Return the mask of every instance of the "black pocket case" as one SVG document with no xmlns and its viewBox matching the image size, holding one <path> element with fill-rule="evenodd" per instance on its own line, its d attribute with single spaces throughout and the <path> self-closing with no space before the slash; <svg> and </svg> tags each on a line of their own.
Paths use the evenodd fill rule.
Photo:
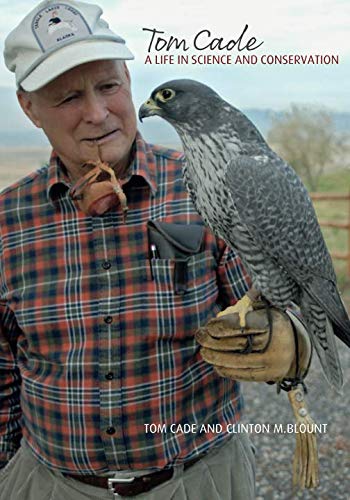
<svg viewBox="0 0 350 500">
<path fill-rule="evenodd" d="M 147 225 L 150 254 L 149 255 L 150 259 L 155 257 L 162 259 L 173 259 L 175 263 L 174 270 L 174 285 L 175 293 L 181 295 L 185 293 L 187 289 L 188 273 L 188 261 L 190 257 L 202 251 L 204 232 L 204 227 L 196 224 L 183 224 L 169 223 L 157 221 L 149 221 Z M 155 249 L 151 252 L 151 245 L 155 245 Z"/>
</svg>

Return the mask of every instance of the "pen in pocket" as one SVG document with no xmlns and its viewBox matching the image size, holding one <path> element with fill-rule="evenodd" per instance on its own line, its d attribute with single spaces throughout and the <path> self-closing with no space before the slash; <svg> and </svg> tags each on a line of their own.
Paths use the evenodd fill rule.
<svg viewBox="0 0 350 500">
<path fill-rule="evenodd" d="M 151 244 L 150 248 L 151 250 L 151 258 L 153 259 L 157 259 L 158 257 L 158 252 L 157 248 L 155 244 Z"/>
<path fill-rule="evenodd" d="M 155 244 L 151 244 L 150 247 L 150 265 L 151 277 L 153 281 L 154 279 L 154 275 L 152 261 L 153 259 L 157 259 L 158 257 L 158 252 L 157 248 Z"/>
</svg>

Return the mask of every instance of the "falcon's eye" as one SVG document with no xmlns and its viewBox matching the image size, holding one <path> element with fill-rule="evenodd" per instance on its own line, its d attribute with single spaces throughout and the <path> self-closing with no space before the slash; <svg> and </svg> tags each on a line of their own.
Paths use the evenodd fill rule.
<svg viewBox="0 0 350 500">
<path fill-rule="evenodd" d="M 175 96 L 175 92 L 171 89 L 163 89 L 157 93 L 156 97 L 159 101 L 164 102 L 165 102 L 171 99 Z"/>
</svg>

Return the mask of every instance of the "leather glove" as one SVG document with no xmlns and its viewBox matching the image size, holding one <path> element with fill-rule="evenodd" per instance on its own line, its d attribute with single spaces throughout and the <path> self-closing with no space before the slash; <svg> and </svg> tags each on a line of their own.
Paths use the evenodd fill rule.
<svg viewBox="0 0 350 500">
<path fill-rule="evenodd" d="M 237 313 L 224 315 L 211 320 L 196 332 L 196 339 L 201 346 L 201 354 L 204 360 L 213 365 L 219 375 L 241 381 L 272 382 L 279 382 L 286 379 L 305 378 L 311 359 L 311 344 L 307 332 L 300 319 L 291 311 L 284 312 L 259 302 L 253 304 L 254 310 L 246 314 L 246 327 L 242 330 L 239 323 L 239 317 Z"/>
</svg>

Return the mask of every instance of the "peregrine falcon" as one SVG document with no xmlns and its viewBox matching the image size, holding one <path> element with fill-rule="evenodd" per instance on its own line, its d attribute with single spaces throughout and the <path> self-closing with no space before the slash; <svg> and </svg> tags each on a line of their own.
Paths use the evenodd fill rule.
<svg viewBox="0 0 350 500">
<path fill-rule="evenodd" d="M 157 115 L 173 125 L 179 135 L 183 145 L 186 159 L 183 170 L 184 182 L 197 210 L 211 230 L 238 253 L 253 283 L 252 291 L 233 307 L 233 311 L 239 312 L 242 327 L 245 323 L 245 315 L 251 306 L 252 297 L 258 292 L 277 308 L 286 309 L 293 303 L 299 305 L 326 377 L 338 391 L 343 383 L 342 372 L 337 351 L 334 334 L 350 348 L 350 321 L 337 288 L 335 272 L 307 190 L 293 169 L 272 150 L 254 125 L 243 113 L 225 101 L 209 87 L 197 81 L 186 79 L 179 79 L 167 82 L 157 87 L 139 110 L 139 118 Z"/>
</svg>

